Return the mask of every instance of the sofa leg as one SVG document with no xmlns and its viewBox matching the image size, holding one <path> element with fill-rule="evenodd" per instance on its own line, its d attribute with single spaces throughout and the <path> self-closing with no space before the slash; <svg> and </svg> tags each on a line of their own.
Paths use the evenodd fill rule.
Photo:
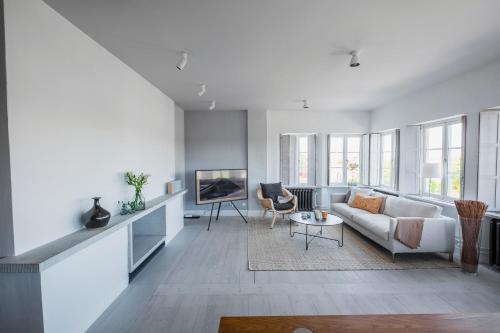
<svg viewBox="0 0 500 333">
<path fill-rule="evenodd" d="M 454 252 L 449 252 L 449 262 L 453 262 L 454 260 Z"/>
<path fill-rule="evenodd" d="M 396 253 L 392 253 L 392 262 L 395 263 L 396 255 Z"/>
<path fill-rule="evenodd" d="M 277 215 L 278 214 L 274 213 L 272 221 L 270 228 L 273 229 Z"/>
</svg>

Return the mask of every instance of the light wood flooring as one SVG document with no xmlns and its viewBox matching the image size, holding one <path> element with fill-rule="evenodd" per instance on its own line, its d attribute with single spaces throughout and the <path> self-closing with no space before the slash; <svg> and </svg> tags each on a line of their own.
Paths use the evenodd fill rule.
<svg viewBox="0 0 500 333">
<path fill-rule="evenodd" d="M 500 273 L 482 266 L 477 276 L 465 274 L 458 269 L 441 269 L 366 271 L 249 271 L 247 267 L 247 227 L 238 217 L 222 217 L 219 221 L 213 222 L 210 231 L 206 231 L 207 219 L 186 220 L 186 226 L 167 247 L 161 250 L 141 271 L 122 294 L 90 328 L 88 332 L 191 332 L 216 333 L 221 316 L 270 315 L 373 314 L 483 312 L 500 312 Z"/>
</svg>

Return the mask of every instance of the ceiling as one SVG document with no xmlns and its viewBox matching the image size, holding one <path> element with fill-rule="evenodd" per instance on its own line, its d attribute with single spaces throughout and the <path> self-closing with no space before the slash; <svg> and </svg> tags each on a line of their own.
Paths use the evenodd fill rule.
<svg viewBox="0 0 500 333">
<path fill-rule="evenodd" d="M 304 98 L 308 99 L 312 110 L 370 110 L 402 96 L 500 58 L 500 1 L 496 0 L 308 0 L 44 0 L 51 6 L 173 99 L 185 110 L 207 110 L 212 99 L 217 101 L 217 110 L 236 110 L 258 108 L 282 110 L 300 109 Z M 188 50 L 190 57 L 185 70 L 179 71 L 175 68 L 182 50 Z M 360 50 L 361 67 L 349 68 L 350 50 Z M 207 93 L 201 97 L 197 95 L 199 83 L 207 83 Z"/>
</svg>

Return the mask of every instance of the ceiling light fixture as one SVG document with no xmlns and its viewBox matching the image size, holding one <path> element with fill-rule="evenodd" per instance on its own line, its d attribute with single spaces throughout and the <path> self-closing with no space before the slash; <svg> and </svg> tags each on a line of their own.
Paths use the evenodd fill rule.
<svg viewBox="0 0 500 333">
<path fill-rule="evenodd" d="M 209 109 L 211 111 L 215 109 L 216 104 L 215 100 L 212 100 L 210 104 Z"/>
<path fill-rule="evenodd" d="M 176 67 L 177 69 L 182 71 L 187 64 L 188 60 L 188 56 L 187 52 L 183 51 L 182 54 L 181 58 Z"/>
<path fill-rule="evenodd" d="M 198 96 L 200 96 L 200 97 L 204 95 L 206 91 L 206 84 L 201 84 L 200 87 L 200 91 L 198 92 Z"/>
<path fill-rule="evenodd" d="M 309 103 L 307 99 L 302 100 L 303 102 L 303 107 L 304 109 L 308 109 L 309 107 Z"/>
<path fill-rule="evenodd" d="M 356 67 L 360 66 L 359 57 L 359 52 L 355 51 L 353 51 L 349 54 L 351 55 L 350 67 Z"/>
</svg>

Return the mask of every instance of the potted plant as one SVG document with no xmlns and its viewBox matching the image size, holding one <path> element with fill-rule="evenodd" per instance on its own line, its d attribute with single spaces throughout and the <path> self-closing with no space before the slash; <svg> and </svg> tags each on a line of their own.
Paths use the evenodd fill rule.
<svg viewBox="0 0 500 333">
<path fill-rule="evenodd" d="M 135 193 L 133 201 L 129 203 L 130 206 L 134 211 L 145 210 L 146 206 L 145 202 L 145 198 L 142 193 L 143 186 L 147 184 L 150 176 L 143 173 L 136 175 L 130 171 L 127 171 L 125 174 L 126 181 L 128 185 L 133 186 L 135 190 Z"/>
</svg>

